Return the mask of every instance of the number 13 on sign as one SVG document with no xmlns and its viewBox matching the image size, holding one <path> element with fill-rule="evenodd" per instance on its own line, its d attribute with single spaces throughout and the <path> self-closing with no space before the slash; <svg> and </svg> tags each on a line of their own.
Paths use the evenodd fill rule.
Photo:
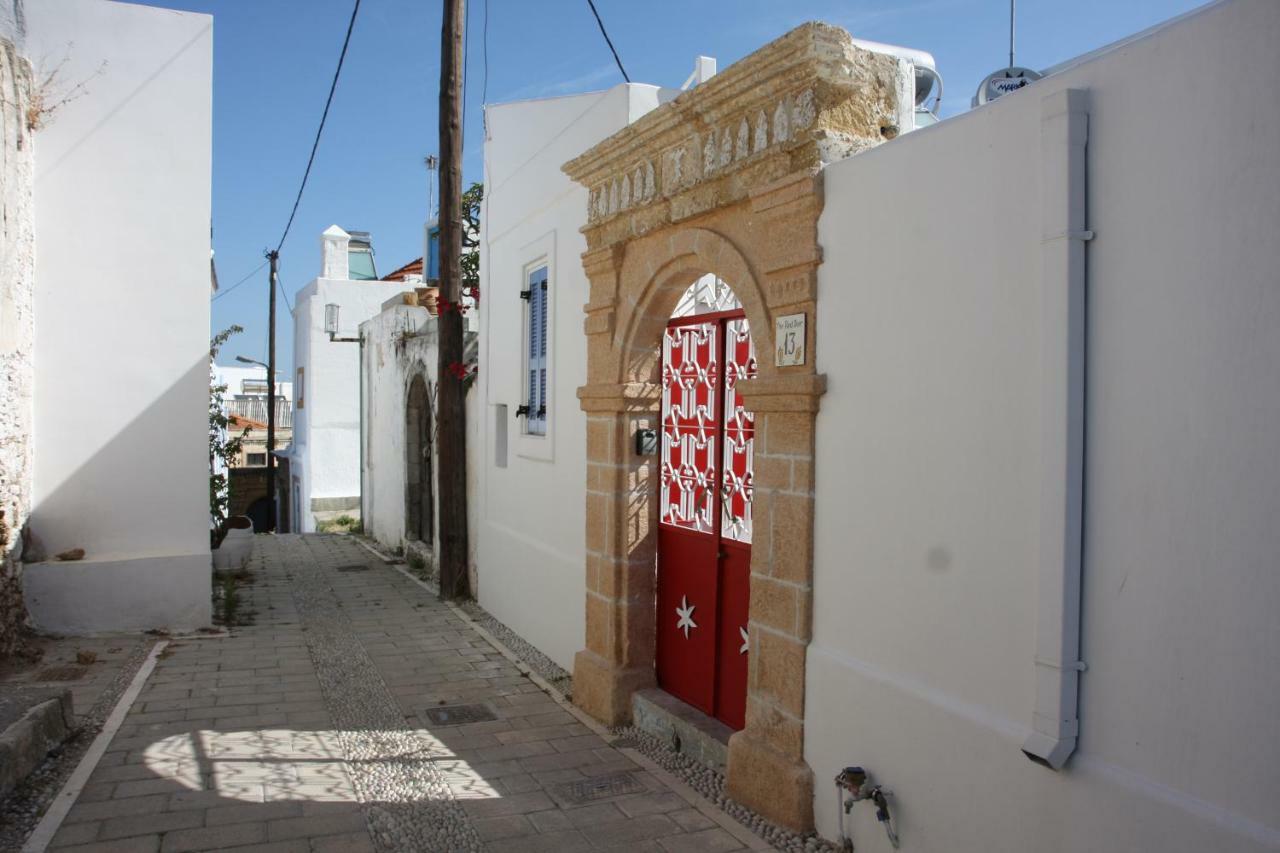
<svg viewBox="0 0 1280 853">
<path fill-rule="evenodd" d="M 775 365 L 780 367 L 803 365 L 805 361 L 806 315 L 802 313 L 775 318 Z"/>
</svg>

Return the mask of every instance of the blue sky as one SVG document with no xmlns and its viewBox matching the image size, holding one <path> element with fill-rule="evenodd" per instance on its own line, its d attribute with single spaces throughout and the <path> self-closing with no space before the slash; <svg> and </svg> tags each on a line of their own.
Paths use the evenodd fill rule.
<svg viewBox="0 0 1280 853">
<path fill-rule="evenodd" d="M 319 270 L 319 233 L 330 224 L 372 232 L 379 270 L 384 273 L 420 255 L 429 184 L 422 159 L 437 149 L 436 101 L 439 75 L 440 5 L 429 0 L 363 0 L 342 77 L 303 203 L 281 255 L 281 276 L 289 301 Z M 261 263 L 263 249 L 279 241 L 314 135 L 350 13 L 351 0 L 157 0 L 148 4 L 209 13 L 215 17 L 213 225 L 217 267 L 224 291 Z M 1008 2 L 1002 0 L 651 0 L 597 0 L 597 6 L 633 81 L 680 86 L 699 53 L 717 57 L 721 69 L 807 19 L 842 25 L 856 36 L 932 52 L 946 83 L 943 116 L 963 112 L 980 79 L 1008 62 Z M 483 57 L 485 0 L 470 0 L 464 181 L 481 178 L 481 97 L 496 102 L 602 89 L 622 81 L 584 0 L 488 0 L 487 76 Z M 1201 0 L 1022 0 L 1018 4 L 1018 64 L 1045 68 L 1202 5 Z M 231 362 L 236 354 L 266 359 L 266 270 L 213 303 L 213 329 L 239 322 L 247 331 L 224 348 L 220 361 Z M 277 338 L 281 370 L 291 375 L 292 324 L 282 301 Z"/>
</svg>

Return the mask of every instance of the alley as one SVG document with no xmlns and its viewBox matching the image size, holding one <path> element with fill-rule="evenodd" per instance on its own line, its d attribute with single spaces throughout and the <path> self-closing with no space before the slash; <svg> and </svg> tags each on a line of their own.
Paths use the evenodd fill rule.
<svg viewBox="0 0 1280 853">
<path fill-rule="evenodd" d="M 608 741 L 526 677 L 456 611 L 349 537 L 284 535 L 258 538 L 238 611 L 247 624 L 224 636 L 170 642 L 52 842 L 51 850 L 176 851 L 198 850 L 311 851 L 413 850 L 560 851 L 611 849 L 672 852 L 760 849 L 765 845 L 670 777 Z"/>
</svg>

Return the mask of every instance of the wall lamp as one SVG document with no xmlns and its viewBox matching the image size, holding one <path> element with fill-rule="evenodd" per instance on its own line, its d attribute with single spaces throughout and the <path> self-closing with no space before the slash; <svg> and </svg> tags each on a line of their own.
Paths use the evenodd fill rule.
<svg viewBox="0 0 1280 853">
<path fill-rule="evenodd" d="M 340 319 L 340 306 L 335 303 L 328 303 L 325 307 L 325 330 L 329 336 L 330 342 L 362 342 L 360 337 L 338 337 Z"/>
</svg>

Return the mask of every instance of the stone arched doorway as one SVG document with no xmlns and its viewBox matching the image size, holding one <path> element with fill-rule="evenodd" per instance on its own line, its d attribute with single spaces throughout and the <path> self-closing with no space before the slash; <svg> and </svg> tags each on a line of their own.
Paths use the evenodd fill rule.
<svg viewBox="0 0 1280 853">
<path fill-rule="evenodd" d="M 426 382 L 419 372 L 411 380 L 406 398 L 405 450 L 406 457 L 405 538 L 410 541 L 418 541 L 430 547 L 434 540 L 434 520 L 432 450 L 432 423 L 430 402 Z"/>
<path fill-rule="evenodd" d="M 813 774 L 804 759 L 805 663 L 811 623 L 814 425 L 826 378 L 816 372 L 815 320 L 823 163 L 877 144 L 911 120 L 909 68 L 893 58 L 862 51 L 838 28 L 810 23 L 793 31 L 590 149 L 563 169 L 589 192 L 584 266 L 590 285 L 585 322 L 588 382 L 578 392 L 587 419 L 586 578 L 586 643 L 574 660 L 574 703 L 614 726 L 630 721 L 632 693 L 655 684 L 656 571 L 659 471 L 654 456 L 638 454 L 637 431 L 660 429 L 662 341 L 668 318 L 691 283 L 709 274 L 731 283 L 751 329 L 758 357 L 758 374 L 738 387 L 743 406 L 755 414 L 753 541 L 750 558 L 749 631 L 745 727 L 729 739 L 728 795 L 784 825 L 805 831 L 813 826 Z"/>
</svg>

